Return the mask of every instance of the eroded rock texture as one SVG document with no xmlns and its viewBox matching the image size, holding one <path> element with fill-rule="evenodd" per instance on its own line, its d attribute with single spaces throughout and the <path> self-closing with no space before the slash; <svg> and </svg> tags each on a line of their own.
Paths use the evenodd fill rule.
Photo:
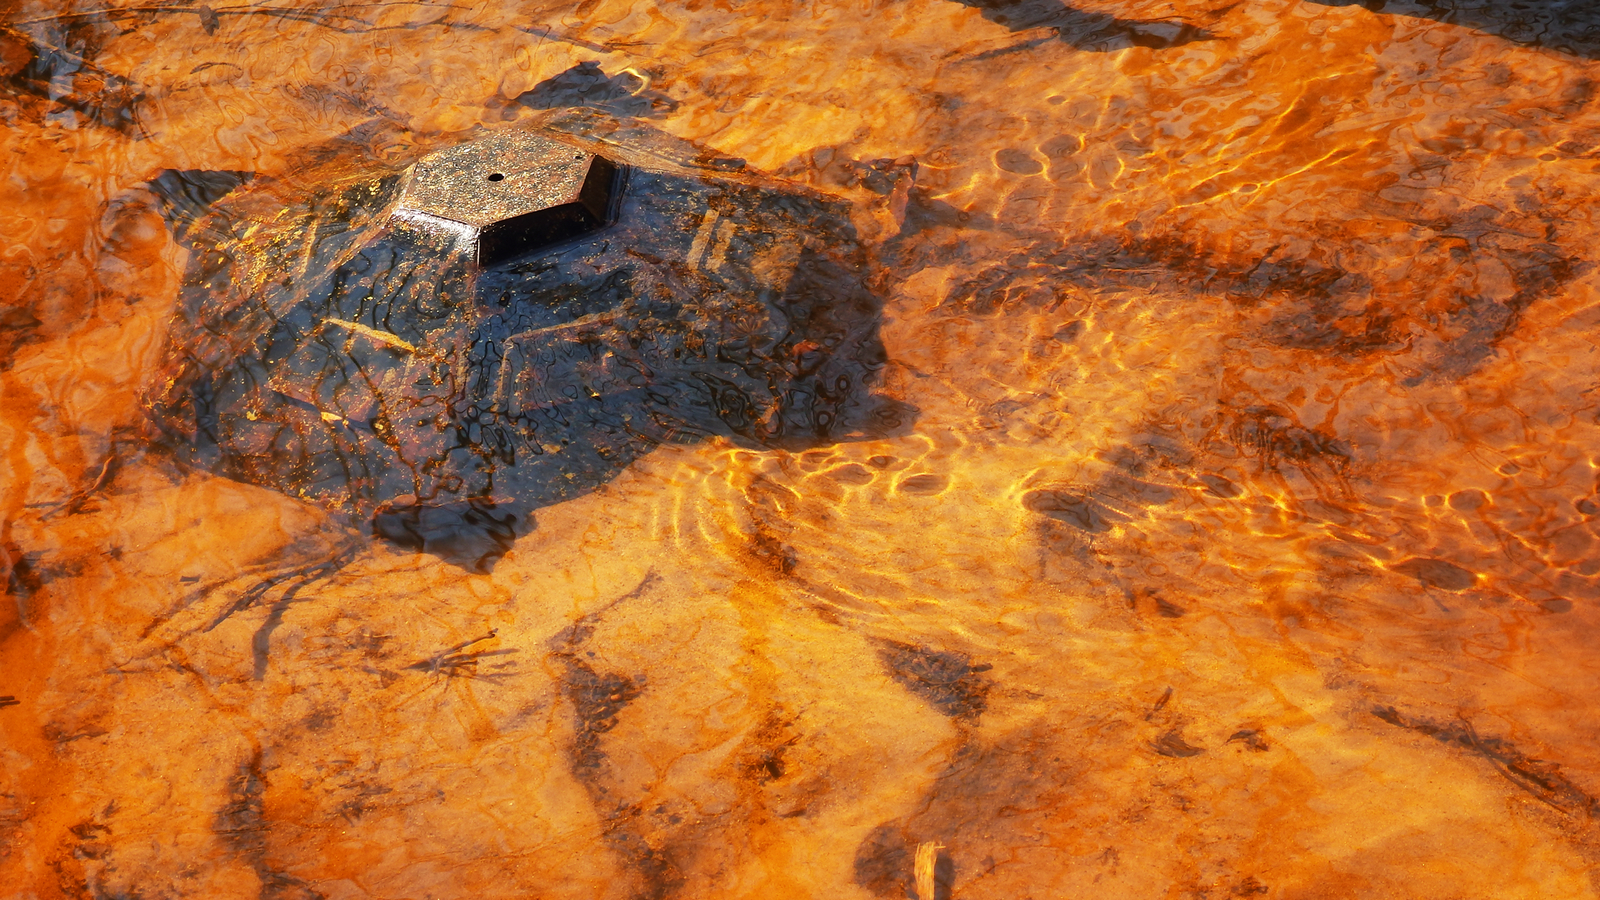
<svg viewBox="0 0 1600 900">
<path fill-rule="evenodd" d="M 1595 181 L 1600 122 L 1585 11 L 1558 3 L 1533 18 L 1412 3 L 1180 2 L 637 5 L 606 0 L 578 7 L 15 7 L 0 34 L 0 223 L 0 642 L 0 882 L 16 897 L 902 898 L 922 883 L 937 897 L 1583 898 L 1597 894 L 1594 628 L 1600 625 Z M 388 542 L 333 507 L 186 461 L 151 433 L 143 397 L 160 390 L 188 257 L 149 185 L 164 172 L 240 173 L 290 183 L 305 151 L 368 127 L 380 162 L 572 109 L 705 148 L 684 164 L 785 182 L 837 204 L 877 298 L 873 395 L 917 412 L 899 431 L 818 434 L 795 446 L 719 429 L 628 451 L 580 490 L 556 486 L 534 509 L 537 526 L 498 533 L 492 571 L 442 559 L 434 520 L 397 513 Z M 803 369 L 828 349 L 820 339 L 782 358 Z"/>
</svg>

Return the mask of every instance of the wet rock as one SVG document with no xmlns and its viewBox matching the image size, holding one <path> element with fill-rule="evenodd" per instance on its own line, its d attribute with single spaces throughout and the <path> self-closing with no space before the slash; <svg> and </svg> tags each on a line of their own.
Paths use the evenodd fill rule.
<svg viewBox="0 0 1600 900">
<path fill-rule="evenodd" d="M 373 529 L 378 536 L 404 549 L 432 554 L 454 564 L 482 573 L 491 572 L 495 563 L 510 550 L 518 534 L 519 514 L 486 501 L 473 501 L 436 506 L 415 503 L 384 508 L 373 517 Z"/>
<path fill-rule="evenodd" d="M 599 486 L 654 446 L 726 435 L 750 446 L 794 448 L 901 432 L 915 412 L 873 387 L 888 360 L 878 333 L 882 308 L 845 202 L 778 181 L 706 173 L 704 153 L 637 125 L 625 145 L 591 135 L 623 126 L 588 113 L 566 112 L 563 131 L 512 130 L 422 157 L 406 170 L 404 152 L 388 163 L 377 150 L 401 139 L 379 122 L 301 152 L 309 162 L 292 177 L 252 181 L 234 172 L 165 172 L 151 183 L 173 228 L 192 246 L 164 380 L 148 400 L 159 437 L 183 463 L 349 511 L 387 539 L 487 570 L 515 530 L 492 507 L 533 510 Z M 626 165 L 626 186 L 615 183 L 617 167 Z"/>
<path fill-rule="evenodd" d="M 1149 20 L 1125 19 L 1103 13 L 1080 10 L 1056 0 L 955 0 L 963 5 L 980 10 L 984 18 L 1015 33 L 1038 28 L 1050 28 L 1054 36 L 1080 49 L 1095 51 L 1112 51 L 1134 46 L 1163 49 L 1210 38 L 1210 34 L 1197 26 L 1178 20 Z"/>
</svg>

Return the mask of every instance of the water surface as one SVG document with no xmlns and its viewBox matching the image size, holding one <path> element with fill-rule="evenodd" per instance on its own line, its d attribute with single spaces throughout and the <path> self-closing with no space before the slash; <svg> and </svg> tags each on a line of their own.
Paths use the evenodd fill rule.
<svg viewBox="0 0 1600 900">
<path fill-rule="evenodd" d="M 1520 13 L 1489 4 L 1175 1 L 585 3 L 570 7 L 422 3 L 238 6 L 8 4 L 0 47 L 0 550 L 8 593 L 0 617 L 0 884 L 14 897 L 528 898 L 909 897 L 922 887 L 946 898 L 1574 898 L 1595 896 L 1600 755 L 1595 725 L 1600 426 L 1595 190 L 1600 167 L 1600 19 L 1576 2 Z M 364 535 L 342 512 L 192 466 L 148 424 L 187 259 L 147 185 L 169 169 L 291 176 L 304 152 L 379 121 L 409 147 L 444 146 L 576 106 L 638 124 L 848 204 L 882 304 L 873 391 L 916 412 L 908 428 L 793 447 L 715 434 L 656 446 L 593 487 L 542 507 L 489 572 Z"/>
</svg>

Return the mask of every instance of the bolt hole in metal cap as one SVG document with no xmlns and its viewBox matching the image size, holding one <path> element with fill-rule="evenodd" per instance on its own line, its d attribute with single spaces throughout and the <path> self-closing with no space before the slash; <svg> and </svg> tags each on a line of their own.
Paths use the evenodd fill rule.
<svg viewBox="0 0 1600 900">
<path fill-rule="evenodd" d="M 480 266 L 491 266 L 571 239 L 605 225 L 612 217 L 623 168 L 606 158 L 535 132 L 512 132 L 464 144 L 424 156 L 411 167 L 390 221 L 397 235 L 425 239 L 443 238 L 468 251 Z"/>
</svg>

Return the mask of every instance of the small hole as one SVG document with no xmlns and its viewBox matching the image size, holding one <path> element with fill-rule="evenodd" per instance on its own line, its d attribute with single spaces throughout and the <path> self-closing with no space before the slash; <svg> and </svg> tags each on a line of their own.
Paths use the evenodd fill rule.
<svg viewBox="0 0 1600 900">
<path fill-rule="evenodd" d="M 494 182 L 498 182 L 504 179 L 505 175 L 501 173 L 494 173 L 487 176 L 487 180 Z"/>
</svg>

